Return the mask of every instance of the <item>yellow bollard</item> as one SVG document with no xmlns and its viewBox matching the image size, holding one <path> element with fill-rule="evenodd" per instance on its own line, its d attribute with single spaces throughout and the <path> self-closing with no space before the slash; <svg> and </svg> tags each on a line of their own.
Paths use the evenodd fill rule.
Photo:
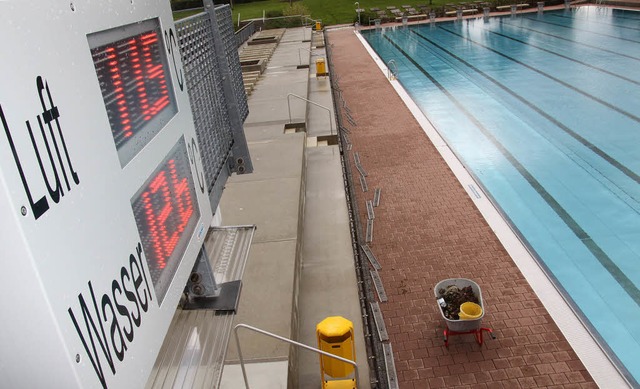
<svg viewBox="0 0 640 389">
<path fill-rule="evenodd" d="M 316 75 L 317 77 L 322 76 L 326 76 L 327 74 L 325 60 L 324 58 L 319 58 L 317 59 L 316 60 Z"/>
<path fill-rule="evenodd" d="M 315 29 L 316 31 L 320 31 L 322 28 L 321 23 L 320 21 L 316 21 L 315 25 Z"/>
<path fill-rule="evenodd" d="M 353 325 L 351 321 L 339 316 L 334 316 L 326 318 L 317 325 L 316 329 L 318 344 L 318 348 L 321 350 L 355 362 L 355 346 Z M 327 356 L 321 355 L 320 360 L 320 364 L 323 389 L 332 387 L 340 383 L 340 385 L 347 383 L 349 386 L 339 386 L 356 388 L 356 377 L 352 378 L 347 377 L 354 372 L 354 366 Z M 337 381 L 325 380 L 325 374 L 331 377 L 341 379 Z"/>
</svg>

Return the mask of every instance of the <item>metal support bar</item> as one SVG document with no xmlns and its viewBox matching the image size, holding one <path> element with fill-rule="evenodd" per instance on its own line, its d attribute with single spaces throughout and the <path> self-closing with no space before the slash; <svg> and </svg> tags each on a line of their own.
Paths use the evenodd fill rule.
<svg viewBox="0 0 640 389">
<path fill-rule="evenodd" d="M 290 97 L 292 96 L 324 109 L 328 111 L 329 117 L 331 135 L 333 135 L 333 122 L 330 109 L 324 106 L 314 102 L 310 100 L 295 94 L 291 93 L 290 92 L 287 96 L 288 109 L 289 117 L 289 123 L 293 122 L 292 121 L 291 112 L 290 101 Z"/>
<path fill-rule="evenodd" d="M 234 333 L 243 376 L 246 389 L 250 389 L 248 382 L 244 361 L 241 350 L 241 347 L 238 335 L 238 328 L 244 328 L 256 332 L 269 337 L 274 338 L 304 349 L 329 357 L 351 365 L 354 367 L 354 373 L 356 384 L 356 389 L 358 386 L 358 380 L 359 376 L 358 369 L 356 362 L 318 349 L 283 337 L 260 329 L 255 327 L 240 323 L 234 327 Z"/>
</svg>

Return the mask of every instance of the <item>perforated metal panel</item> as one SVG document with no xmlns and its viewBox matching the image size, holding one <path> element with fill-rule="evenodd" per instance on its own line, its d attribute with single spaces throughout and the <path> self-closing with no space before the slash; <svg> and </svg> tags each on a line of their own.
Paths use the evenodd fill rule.
<svg viewBox="0 0 640 389">
<path fill-rule="evenodd" d="M 242 122 L 247 118 L 249 112 L 246 93 L 244 87 L 241 69 L 237 64 L 239 63 L 238 47 L 236 38 L 234 32 L 231 9 L 229 5 L 219 6 L 215 9 L 219 32 L 223 40 L 225 51 L 225 55 L 227 59 L 227 63 L 231 77 L 231 81 L 236 99 L 237 106 Z"/>
<path fill-rule="evenodd" d="M 233 136 L 228 114 L 219 62 L 219 56 L 216 52 L 214 42 L 214 32 L 208 13 L 202 13 L 175 23 L 185 72 L 185 77 L 191 103 L 202 161 L 209 192 L 211 192 L 222 169 L 226 167 L 227 159 L 233 143 Z M 228 62 L 223 64 L 228 67 Z"/>
</svg>

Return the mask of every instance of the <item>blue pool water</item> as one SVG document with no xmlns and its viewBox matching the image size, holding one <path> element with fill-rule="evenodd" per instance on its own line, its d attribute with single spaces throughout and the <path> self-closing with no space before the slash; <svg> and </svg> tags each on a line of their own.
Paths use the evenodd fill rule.
<svg viewBox="0 0 640 389">
<path fill-rule="evenodd" d="M 640 12 L 584 7 L 576 10 L 470 20 L 366 31 L 362 34 L 386 64 L 393 59 L 398 66 L 400 82 L 458 156 L 491 196 L 586 322 L 612 358 L 636 385 L 640 379 Z"/>
</svg>

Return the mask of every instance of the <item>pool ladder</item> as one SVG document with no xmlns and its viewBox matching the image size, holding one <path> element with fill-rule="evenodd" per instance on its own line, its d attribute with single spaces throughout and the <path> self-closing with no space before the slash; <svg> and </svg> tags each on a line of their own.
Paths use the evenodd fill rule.
<svg viewBox="0 0 640 389">
<path fill-rule="evenodd" d="M 396 80 L 398 75 L 398 70 L 397 65 L 394 59 L 393 59 L 389 61 L 387 68 L 387 75 L 389 80 Z"/>
</svg>

